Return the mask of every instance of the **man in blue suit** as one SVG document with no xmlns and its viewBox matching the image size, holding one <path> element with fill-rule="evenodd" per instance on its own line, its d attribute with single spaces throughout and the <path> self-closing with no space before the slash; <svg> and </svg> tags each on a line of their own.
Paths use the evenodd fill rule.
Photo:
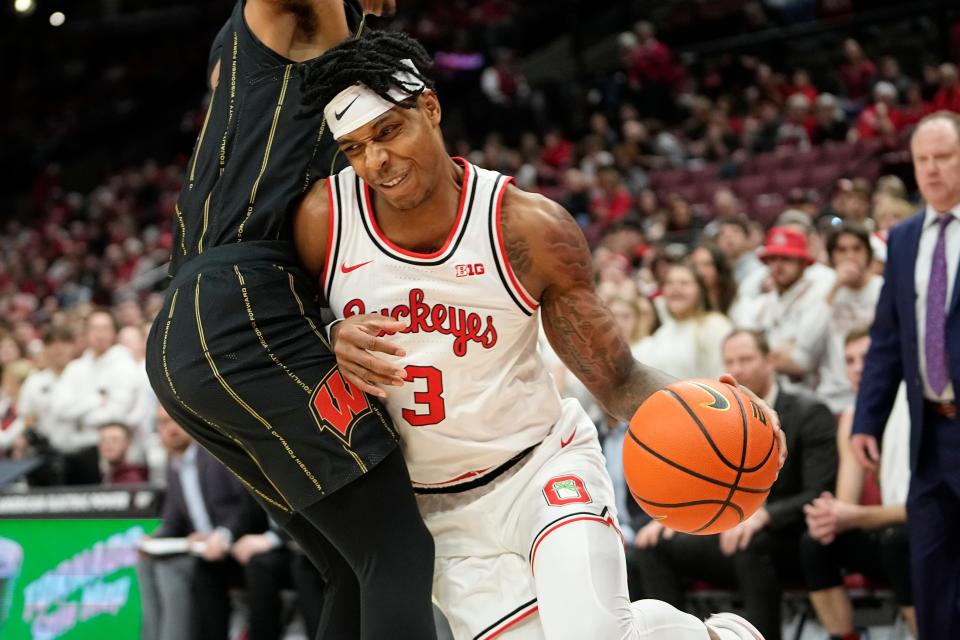
<svg viewBox="0 0 960 640">
<path fill-rule="evenodd" d="M 921 640 L 955 640 L 960 632 L 960 419 L 957 414 L 957 393 L 960 389 L 960 306 L 958 302 L 960 258 L 960 115 L 941 111 L 922 119 L 910 141 L 917 182 L 927 207 L 890 231 L 884 286 L 878 303 L 855 412 L 852 441 L 855 454 L 864 467 L 876 471 L 879 460 L 879 442 L 901 380 L 906 381 L 911 419 L 910 446 L 912 477 L 907 504 L 911 562 L 919 633 Z"/>
</svg>

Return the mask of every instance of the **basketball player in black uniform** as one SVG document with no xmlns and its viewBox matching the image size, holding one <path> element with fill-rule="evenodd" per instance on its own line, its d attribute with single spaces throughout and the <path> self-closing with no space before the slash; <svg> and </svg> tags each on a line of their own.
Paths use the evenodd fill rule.
<svg viewBox="0 0 960 640">
<path fill-rule="evenodd" d="M 229 468 L 294 538 L 329 581 L 319 635 L 325 638 L 435 638 L 430 596 L 433 567 L 433 542 L 419 515 L 392 424 L 380 406 L 341 376 L 323 333 L 314 287 L 298 266 L 292 244 L 292 213 L 310 182 L 329 173 L 336 148 L 319 116 L 299 115 L 300 89 L 298 66 L 351 35 L 347 16 L 360 17 L 357 8 L 336 0 L 239 0 L 214 50 L 219 52 L 212 76 L 214 89 L 177 206 L 170 282 L 164 306 L 149 336 L 147 366 L 151 384 L 165 408 L 197 441 Z M 384 5 L 384 1 L 367 0 L 364 5 Z"/>
</svg>

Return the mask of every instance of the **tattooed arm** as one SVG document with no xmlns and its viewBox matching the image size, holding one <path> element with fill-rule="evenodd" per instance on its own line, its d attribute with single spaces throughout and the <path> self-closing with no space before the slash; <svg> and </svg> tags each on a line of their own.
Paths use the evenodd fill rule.
<svg viewBox="0 0 960 640">
<path fill-rule="evenodd" d="M 512 268 L 529 293 L 540 300 L 543 325 L 550 343 L 563 362 L 584 384 L 610 414 L 628 422 L 640 404 L 650 395 L 676 378 L 635 361 L 611 314 L 595 292 L 592 256 L 579 226 L 561 206 L 541 196 L 510 187 L 505 197 L 502 212 L 502 229 L 506 251 Z"/>
</svg>

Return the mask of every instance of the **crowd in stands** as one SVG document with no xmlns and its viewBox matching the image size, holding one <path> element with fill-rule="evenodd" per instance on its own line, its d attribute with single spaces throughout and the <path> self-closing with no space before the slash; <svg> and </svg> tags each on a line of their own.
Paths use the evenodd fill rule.
<svg viewBox="0 0 960 640">
<path fill-rule="evenodd" d="M 514 175 L 520 187 L 554 197 L 579 221 L 594 251 L 598 293 L 611 309 L 637 358 L 681 378 L 716 377 L 728 370 L 782 413 L 792 455 L 766 508 L 711 548 L 645 520 L 625 493 L 617 450 L 626 427 L 605 415 L 560 363 L 552 363 L 558 386 L 587 403 L 602 432 L 620 504 L 636 597 L 659 597 L 682 607 L 684 589 L 693 579 L 732 583 L 768 639 L 779 638 L 781 576 L 793 576 L 809 588 L 822 623 L 839 638 L 850 631 L 839 576 L 846 567 L 892 583 L 909 620 L 910 595 L 901 573 L 844 565 L 835 545 L 872 545 L 902 559 L 906 458 L 890 460 L 877 492 L 859 472 L 844 445 L 868 328 L 883 280 L 886 232 L 918 209 L 904 180 L 883 170 L 900 168 L 912 125 L 936 110 L 960 111 L 960 81 L 955 63 L 925 64 L 919 77 L 907 76 L 893 56 L 871 57 L 851 38 L 837 54 L 837 92 L 826 92 L 805 69 L 777 69 L 774 61 L 730 56 L 695 74 L 646 23 L 620 35 L 621 69 L 597 85 L 598 100 L 580 135 L 545 123 L 521 130 L 516 138 L 493 131 L 475 145 L 468 136 L 452 135 L 450 149 L 482 166 Z M 278 584 L 316 585 L 315 576 L 304 576 L 303 561 L 267 522 L 237 524 L 211 506 L 198 512 L 194 486 L 203 455 L 156 405 L 143 366 L 145 338 L 160 305 L 182 163 L 164 166 L 148 161 L 113 173 L 85 194 L 63 190 L 54 166 L 35 179 L 31 197 L 36 216 L 29 224 L 10 221 L 0 235 L 0 457 L 44 459 L 25 481 L 28 486 L 167 481 L 182 493 L 180 525 L 167 521 L 161 535 L 197 535 L 206 544 L 205 561 L 217 567 L 233 554 L 235 565 L 200 575 L 220 595 L 246 570 L 271 570 Z M 511 51 L 502 48 L 492 59 L 448 56 L 441 65 L 475 65 L 475 90 L 496 122 L 536 122 L 537 92 L 517 70 Z M 225 473 L 203 490 L 234 491 L 236 480 Z M 176 575 L 148 594 L 158 601 L 175 593 Z M 487 2 L 478 11 L 510 16 L 510 3 Z M 887 435 L 906 451 L 905 417 Z M 250 564 L 260 553 L 282 554 L 282 562 Z M 811 570 L 804 574 L 794 565 L 801 548 Z M 886 510 L 880 520 L 862 516 L 869 507 Z M 222 624 L 222 617 L 207 616 L 196 624 Z M 205 605 L 205 611 L 224 611 L 221 600 Z M 883 526 L 853 534 L 865 521 Z M 261 614 L 274 621 L 276 606 Z"/>
</svg>

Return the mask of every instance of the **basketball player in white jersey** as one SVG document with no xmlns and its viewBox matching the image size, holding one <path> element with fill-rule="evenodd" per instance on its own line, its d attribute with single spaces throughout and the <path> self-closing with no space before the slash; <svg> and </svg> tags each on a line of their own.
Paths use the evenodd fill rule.
<svg viewBox="0 0 960 640">
<path fill-rule="evenodd" d="M 377 33 L 332 49 L 306 72 L 304 107 L 324 110 L 326 121 L 351 166 L 312 188 L 299 209 L 296 226 L 298 249 L 307 269 L 318 276 L 333 313 L 345 320 L 333 328 L 340 370 L 359 388 L 382 397 L 401 434 L 403 448 L 421 509 L 436 544 L 434 598 L 450 621 L 456 638 L 705 640 L 758 639 L 760 633 L 740 617 L 721 613 L 704 622 L 658 601 L 629 602 L 624 557 L 611 484 L 593 424 L 575 400 L 561 400 L 536 349 L 540 318 L 554 350 L 614 416 L 628 421 L 643 400 L 672 379 L 634 361 L 613 319 L 594 293 L 591 254 L 576 222 L 557 203 L 512 187 L 510 178 L 446 155 L 440 129 L 441 107 L 429 81 L 418 71 L 431 62 L 422 47 L 402 34 Z"/>
</svg>

